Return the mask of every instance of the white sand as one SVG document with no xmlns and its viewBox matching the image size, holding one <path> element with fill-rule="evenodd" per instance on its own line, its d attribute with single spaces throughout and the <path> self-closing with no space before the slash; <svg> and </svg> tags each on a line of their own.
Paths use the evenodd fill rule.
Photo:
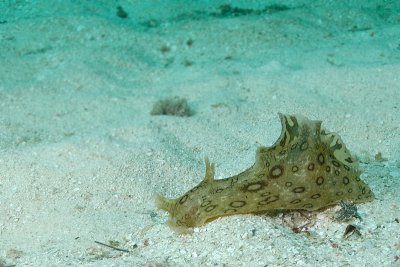
<svg viewBox="0 0 400 267">
<path fill-rule="evenodd" d="M 324 1 L 282 1 L 293 9 L 278 13 L 224 18 L 212 16 L 225 1 L 195 1 L 184 5 L 182 1 L 132 1 L 118 1 L 129 16 L 125 20 L 116 16 L 116 2 L 107 1 L 0 1 L 0 266 L 311 266 L 400 266 L 400 128 L 400 3 L 396 1 L 354 1 L 347 5 Z M 253 165 L 256 146 L 273 144 L 279 135 L 281 126 L 276 112 L 301 114 L 322 121 L 325 127 L 340 134 L 348 147 L 362 162 L 363 177 L 377 196 L 375 201 L 357 206 L 362 219 L 351 222 L 361 228 L 362 237 L 342 238 L 347 224 L 332 221 L 332 210 L 319 213 L 315 224 L 305 233 L 296 234 L 278 217 L 248 215 L 224 217 L 195 230 L 192 235 L 179 236 L 166 225 L 167 214 L 156 209 L 152 198 L 155 191 L 176 198 L 199 183 L 204 173 L 203 157 L 208 156 L 216 165 L 216 178 L 225 178 Z M 171 96 L 186 97 L 196 113 L 193 117 L 149 116 L 153 102 Z M 229 1 L 231 6 L 259 10 L 273 1 Z M 95 243 L 95 241 L 113 244 L 130 252 L 120 252 Z M 386 160 L 380 162 L 373 159 L 379 151 Z"/>
</svg>

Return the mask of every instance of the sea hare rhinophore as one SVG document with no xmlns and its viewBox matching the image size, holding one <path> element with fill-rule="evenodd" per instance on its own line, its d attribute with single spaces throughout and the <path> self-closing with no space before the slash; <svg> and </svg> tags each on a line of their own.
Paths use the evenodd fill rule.
<svg viewBox="0 0 400 267">
<path fill-rule="evenodd" d="M 206 158 L 206 171 L 205 176 L 201 183 L 177 199 L 168 199 L 158 194 L 156 196 L 156 206 L 170 213 L 169 226 L 181 233 L 188 232 L 191 228 L 203 225 L 208 222 L 219 217 L 237 214 L 256 213 L 280 210 L 303 210 L 312 211 L 328 207 L 342 201 L 360 203 L 373 200 L 374 196 L 368 185 L 361 180 L 357 161 L 352 157 L 337 133 L 330 133 L 321 128 L 321 121 L 313 121 L 299 115 L 289 115 L 279 114 L 282 126 L 282 132 L 275 144 L 270 147 L 259 147 L 256 152 L 256 159 L 255 164 L 240 174 L 228 178 L 214 180 L 214 166 Z"/>
</svg>

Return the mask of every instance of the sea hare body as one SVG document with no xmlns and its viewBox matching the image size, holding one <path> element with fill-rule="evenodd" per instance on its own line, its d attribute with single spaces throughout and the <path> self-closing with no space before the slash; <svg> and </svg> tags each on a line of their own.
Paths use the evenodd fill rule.
<svg viewBox="0 0 400 267">
<path fill-rule="evenodd" d="M 368 185 L 361 180 L 357 161 L 352 157 L 339 136 L 335 133 L 330 133 L 321 128 L 321 121 L 313 121 L 298 115 L 289 115 L 279 114 L 282 126 L 282 132 L 276 143 L 270 147 L 259 147 L 256 152 L 256 159 L 255 164 L 240 174 L 228 178 L 214 180 L 214 164 L 210 164 L 206 158 L 206 174 L 201 183 L 177 199 L 169 199 L 157 194 L 156 199 L 157 207 L 170 213 L 169 225 L 179 232 L 186 232 L 195 227 L 200 226 L 218 217 L 236 214 L 257 213 L 280 210 L 305 210 L 312 211 L 328 207 L 342 201 L 357 203 L 371 201 L 374 196 Z"/>
</svg>

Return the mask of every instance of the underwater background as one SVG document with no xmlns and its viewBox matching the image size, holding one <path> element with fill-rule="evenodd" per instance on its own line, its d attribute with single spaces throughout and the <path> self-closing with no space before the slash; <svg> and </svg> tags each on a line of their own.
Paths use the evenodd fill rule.
<svg viewBox="0 0 400 267">
<path fill-rule="evenodd" d="M 128 0 L 124 1 L 26 0 L 0 0 L 0 266 L 316 266 L 400 266 L 400 1 L 321 1 L 236 1 Z M 336 220 L 342 205 L 308 215 L 296 212 L 267 215 L 238 215 L 220 218 L 196 229 L 189 235 L 176 234 L 167 224 L 168 214 L 156 208 L 153 197 L 157 192 L 172 199 L 181 196 L 204 179 L 204 158 L 208 157 L 216 166 L 216 179 L 234 176 L 253 165 L 257 147 L 270 146 L 278 139 L 281 129 L 277 113 L 300 114 L 314 120 L 321 120 L 324 127 L 340 135 L 350 152 L 359 162 L 362 178 L 376 195 L 374 201 L 357 205 L 355 213 L 344 220 Z"/>
</svg>

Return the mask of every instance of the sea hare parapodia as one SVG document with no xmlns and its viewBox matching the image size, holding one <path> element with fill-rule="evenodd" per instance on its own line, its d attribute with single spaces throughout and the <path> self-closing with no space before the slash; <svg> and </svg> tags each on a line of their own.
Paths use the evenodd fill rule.
<svg viewBox="0 0 400 267">
<path fill-rule="evenodd" d="M 256 213 L 280 210 L 304 210 L 313 211 L 333 205 L 341 201 L 346 201 L 357 203 L 371 201 L 374 196 L 368 185 L 361 180 L 357 162 L 349 153 L 338 134 L 328 132 L 321 128 L 321 121 L 313 121 L 299 115 L 285 115 L 279 113 L 282 126 L 282 132 L 275 144 L 270 147 L 259 147 L 256 152 L 256 159 L 255 164 L 240 174 L 228 178 L 214 180 L 214 166 L 206 159 L 206 171 L 205 176 L 201 183 L 177 199 L 168 199 L 158 194 L 156 196 L 156 206 L 170 213 L 168 224 L 175 230 L 182 233 L 188 232 L 191 228 L 199 226 L 219 217 L 237 214 Z"/>
</svg>

